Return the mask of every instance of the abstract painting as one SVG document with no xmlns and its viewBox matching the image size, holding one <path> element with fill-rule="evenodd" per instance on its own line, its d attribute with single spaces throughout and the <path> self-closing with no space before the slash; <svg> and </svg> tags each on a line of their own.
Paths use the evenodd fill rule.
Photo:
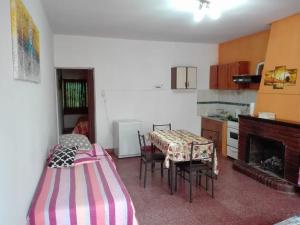
<svg viewBox="0 0 300 225">
<path fill-rule="evenodd" d="M 16 79 L 35 82 L 40 82 L 40 42 L 39 31 L 28 11 L 25 6 L 21 0 L 10 0 L 11 8 L 11 24 L 12 40 L 13 62 L 13 68 L 14 78 Z"/>
<path fill-rule="evenodd" d="M 286 66 L 279 66 L 275 67 L 275 70 L 270 70 L 265 73 L 264 80 L 264 85 L 269 86 L 273 86 L 274 89 L 283 89 L 287 86 L 294 86 L 296 85 L 297 77 L 297 69 L 287 69 Z"/>
</svg>

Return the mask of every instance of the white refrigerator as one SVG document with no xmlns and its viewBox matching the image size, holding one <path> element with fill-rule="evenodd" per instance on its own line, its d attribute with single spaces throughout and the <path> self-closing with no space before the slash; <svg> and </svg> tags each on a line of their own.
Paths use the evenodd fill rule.
<svg viewBox="0 0 300 225">
<path fill-rule="evenodd" d="M 141 133 L 142 129 L 142 122 L 137 120 L 125 119 L 121 119 L 123 120 L 119 120 L 113 121 L 113 146 L 115 155 L 119 158 L 131 157 L 140 156 L 140 148 L 138 138 L 138 129 Z"/>
</svg>

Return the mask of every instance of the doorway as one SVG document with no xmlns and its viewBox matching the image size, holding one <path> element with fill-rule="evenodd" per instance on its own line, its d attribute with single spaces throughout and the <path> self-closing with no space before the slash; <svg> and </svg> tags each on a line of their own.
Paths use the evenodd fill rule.
<svg viewBox="0 0 300 225">
<path fill-rule="evenodd" d="M 83 69 L 61 68 L 56 68 L 57 92 L 58 116 L 58 131 L 59 135 L 63 134 L 67 134 L 74 133 L 82 134 L 88 137 L 91 143 L 95 143 L 95 113 L 94 90 L 94 69 Z"/>
</svg>

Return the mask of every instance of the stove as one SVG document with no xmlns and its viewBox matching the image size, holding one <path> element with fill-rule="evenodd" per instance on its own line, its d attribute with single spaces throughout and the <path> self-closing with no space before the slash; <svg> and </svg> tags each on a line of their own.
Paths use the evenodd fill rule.
<svg viewBox="0 0 300 225">
<path fill-rule="evenodd" d="M 238 159 L 238 146 L 239 128 L 239 123 L 236 121 L 228 121 L 227 124 L 227 156 L 232 157 L 230 158 Z"/>
</svg>

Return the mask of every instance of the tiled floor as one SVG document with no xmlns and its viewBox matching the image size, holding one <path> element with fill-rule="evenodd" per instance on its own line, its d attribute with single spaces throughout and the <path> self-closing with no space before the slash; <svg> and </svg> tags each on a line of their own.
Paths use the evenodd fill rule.
<svg viewBox="0 0 300 225">
<path fill-rule="evenodd" d="M 295 195 L 280 193 L 263 185 L 252 179 L 232 169 L 232 161 L 223 158 L 219 158 L 219 162 L 220 174 L 215 184 L 215 197 L 213 200 L 203 189 L 197 190 L 193 193 L 193 203 L 188 203 L 188 189 L 183 184 L 179 186 L 178 192 L 170 196 L 167 181 L 167 171 L 165 171 L 165 177 L 161 179 L 159 170 L 152 175 L 149 171 L 148 183 L 145 190 L 139 182 L 139 158 L 130 158 L 128 159 L 116 160 L 118 170 L 131 196 L 135 206 L 137 217 L 141 225 L 191 225 L 195 224 L 230 225 L 262 225 L 273 224 L 289 217 L 300 213 L 300 199 L 299 195 Z"/>
</svg>

